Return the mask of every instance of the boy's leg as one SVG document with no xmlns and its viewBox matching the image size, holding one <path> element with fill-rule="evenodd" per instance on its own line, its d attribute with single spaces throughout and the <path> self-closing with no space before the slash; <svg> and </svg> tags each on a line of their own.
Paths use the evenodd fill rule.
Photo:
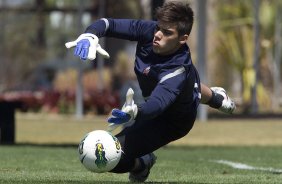
<svg viewBox="0 0 282 184">
<path fill-rule="evenodd" d="M 141 157 L 154 151 L 172 141 L 169 135 L 167 123 L 159 121 L 154 120 L 154 122 L 150 121 L 146 122 L 135 122 L 135 124 L 130 127 L 125 128 L 123 131 L 116 135 L 120 142 L 123 152 L 120 162 L 118 164 L 111 172 L 118 173 L 123 173 L 132 171 L 135 163 L 135 159 Z"/>
<path fill-rule="evenodd" d="M 145 182 L 148 177 L 150 173 L 150 169 L 152 168 L 155 163 L 157 158 L 153 153 L 149 153 L 137 159 L 138 162 L 139 160 L 139 166 L 134 169 L 136 170 L 131 171 L 129 175 L 129 180 L 132 182 Z"/>
<path fill-rule="evenodd" d="M 195 117 L 193 117 L 189 120 L 185 120 L 180 123 L 184 125 L 175 124 L 175 122 L 169 122 L 167 117 L 159 117 L 155 119 L 147 121 L 137 121 L 131 126 L 126 128 L 118 134 L 116 136 L 120 141 L 123 152 L 120 162 L 119 161 L 118 165 L 110 172 L 119 173 L 131 172 L 135 164 L 135 159 L 143 156 L 147 154 L 152 153 L 156 150 L 165 145 L 184 136 L 189 132 L 192 127 L 194 123 Z"/>
</svg>

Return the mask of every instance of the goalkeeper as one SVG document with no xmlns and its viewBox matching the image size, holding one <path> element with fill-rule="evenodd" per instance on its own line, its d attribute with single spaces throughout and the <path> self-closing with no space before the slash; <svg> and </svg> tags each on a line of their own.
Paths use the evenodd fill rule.
<svg viewBox="0 0 282 184">
<path fill-rule="evenodd" d="M 122 146 L 123 154 L 119 163 L 111 172 L 118 173 L 122 173 L 129 172 L 129 177 L 130 181 L 142 182 L 146 180 L 156 159 L 153 152 L 163 146 L 186 135 L 192 129 L 197 113 L 198 104 L 201 102 L 227 113 L 231 114 L 235 108 L 234 102 L 228 97 L 223 88 L 215 87 L 211 89 L 200 83 L 200 79 L 198 73 L 191 60 L 191 53 L 187 43 L 193 24 L 193 12 L 189 5 L 184 3 L 169 1 L 161 7 L 157 9 L 156 14 L 157 21 L 134 20 L 128 19 L 117 19 L 103 18 L 90 25 L 83 34 L 79 36 L 77 40 L 65 44 L 69 48 L 75 46 L 74 55 L 79 57 L 83 60 L 89 59 L 93 61 L 96 57 L 96 51 L 106 58 L 109 57 L 108 53 L 99 46 L 98 42 L 100 37 L 111 37 L 133 41 L 137 41 L 135 64 L 134 70 L 136 74 L 145 102 L 142 104 L 135 104 L 132 99 L 133 91 L 129 89 L 126 102 L 124 106 L 121 110 L 117 109 L 112 109 L 112 115 L 108 120 L 111 127 L 127 124 L 134 121 L 134 125 L 124 128 L 121 132 L 116 135 Z"/>
</svg>

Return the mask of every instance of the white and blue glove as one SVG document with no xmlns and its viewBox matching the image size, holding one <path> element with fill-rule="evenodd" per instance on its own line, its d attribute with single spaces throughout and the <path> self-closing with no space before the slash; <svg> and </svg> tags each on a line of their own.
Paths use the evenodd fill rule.
<svg viewBox="0 0 282 184">
<path fill-rule="evenodd" d="M 233 112 L 236 108 L 235 102 L 229 97 L 224 89 L 220 87 L 212 87 L 210 88 L 216 96 L 221 96 L 221 98 L 217 97 L 214 99 L 220 99 L 221 103 L 220 103 L 219 107 L 215 107 L 222 112 L 226 113 L 227 114 L 232 114 Z"/>
<path fill-rule="evenodd" d="M 107 59 L 110 57 L 108 53 L 102 48 L 101 47 L 98 42 L 99 42 L 99 38 L 95 35 L 90 33 L 83 33 L 85 34 L 81 34 L 75 41 L 68 42 L 65 44 L 66 48 L 68 48 L 75 47 L 74 54 L 76 56 L 80 57 L 80 59 L 84 60 L 88 59 L 90 60 L 94 60 L 96 57 L 96 52 L 97 52 Z"/>
<path fill-rule="evenodd" d="M 129 88 L 126 95 L 126 101 L 121 110 L 117 109 L 113 109 L 111 113 L 111 117 L 108 118 L 108 123 L 110 123 L 108 127 L 108 131 L 112 131 L 116 129 L 118 127 L 125 124 L 130 123 L 136 118 L 138 112 L 138 108 L 133 99 L 134 92 L 132 88 Z"/>
</svg>

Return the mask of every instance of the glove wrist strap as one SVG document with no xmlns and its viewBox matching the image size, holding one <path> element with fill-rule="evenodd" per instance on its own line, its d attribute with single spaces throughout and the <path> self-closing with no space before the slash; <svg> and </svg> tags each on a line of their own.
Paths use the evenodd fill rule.
<svg viewBox="0 0 282 184">
<path fill-rule="evenodd" d="M 205 104 L 208 104 L 210 107 L 218 109 L 219 108 L 222 106 L 222 101 L 223 103 L 224 98 L 223 96 L 216 93 L 212 90 L 211 89 L 212 93 L 212 96 L 208 102 Z"/>
</svg>

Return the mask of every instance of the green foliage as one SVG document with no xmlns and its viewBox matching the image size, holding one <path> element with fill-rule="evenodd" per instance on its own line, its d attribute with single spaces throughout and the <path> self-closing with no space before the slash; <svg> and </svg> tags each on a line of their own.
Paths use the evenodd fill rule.
<svg viewBox="0 0 282 184">
<path fill-rule="evenodd" d="M 261 7 L 260 10 L 260 15 L 259 17 L 263 34 L 264 39 L 274 39 L 274 35 L 275 23 L 276 13 L 277 15 L 276 6 L 274 5 L 278 3 L 274 1 L 262 1 Z"/>
<path fill-rule="evenodd" d="M 255 72 L 253 66 L 254 58 L 253 60 L 254 48 L 254 28 L 253 24 L 254 20 L 254 8 L 252 5 L 251 1 L 246 1 L 242 0 L 234 1 L 224 1 L 220 4 L 218 4 L 216 9 L 219 26 L 219 30 L 217 34 L 218 42 L 215 50 L 218 54 L 218 60 L 220 60 L 224 66 L 228 63 L 228 65 L 237 70 L 241 78 L 242 84 L 243 104 L 245 107 L 244 112 L 248 111 L 252 96 L 251 91 L 254 86 L 255 80 Z M 274 36 L 275 8 L 271 2 L 276 2 L 274 1 L 266 1 L 262 0 L 260 7 L 260 40 L 269 45 L 273 45 Z M 266 89 L 270 84 L 263 84 L 262 81 L 258 81 L 259 86 L 258 97 L 259 104 L 266 108 L 265 104 L 269 104 L 270 98 L 265 96 L 267 95 Z M 261 65 L 267 65 L 267 62 L 261 64 L 261 60 L 267 60 L 269 55 L 269 48 L 260 47 L 259 59 L 260 73 L 268 73 L 263 71 L 268 68 L 266 67 L 262 68 Z"/>
</svg>

